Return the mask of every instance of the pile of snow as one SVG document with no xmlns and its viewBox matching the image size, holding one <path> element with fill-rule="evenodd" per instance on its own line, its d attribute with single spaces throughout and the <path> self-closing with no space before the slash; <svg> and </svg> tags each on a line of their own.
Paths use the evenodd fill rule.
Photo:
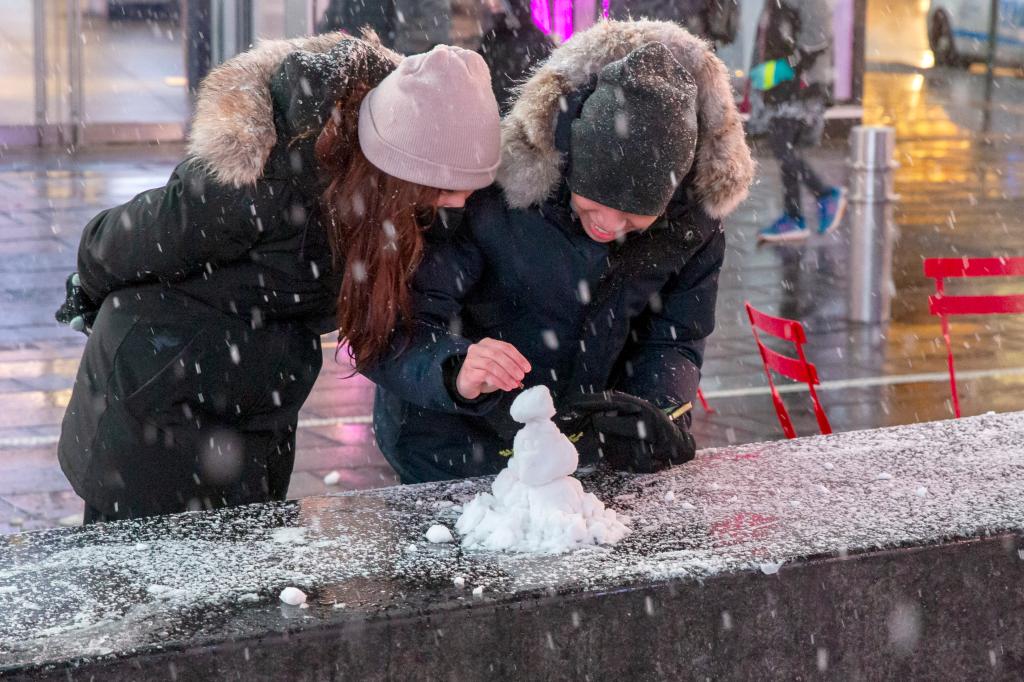
<svg viewBox="0 0 1024 682">
<path fill-rule="evenodd" d="M 570 476 L 578 467 L 578 454 L 574 446 L 558 429 L 552 421 L 555 410 L 548 388 L 540 385 L 523 392 L 510 407 L 513 419 L 526 425 L 515 435 L 512 457 L 493 482 L 492 493 L 482 493 L 467 504 L 456 524 L 456 531 L 463 536 L 462 545 L 467 548 L 529 552 L 561 553 L 583 545 L 616 543 L 629 533 L 628 519 L 605 507 L 593 494 L 584 492 L 581 483 Z"/>
</svg>

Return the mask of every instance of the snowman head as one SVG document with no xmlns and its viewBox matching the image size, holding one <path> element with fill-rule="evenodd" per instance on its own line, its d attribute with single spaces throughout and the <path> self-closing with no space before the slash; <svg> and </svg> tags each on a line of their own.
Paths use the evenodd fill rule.
<svg viewBox="0 0 1024 682">
<path fill-rule="evenodd" d="M 540 385 L 523 391 L 514 401 L 510 409 L 510 414 L 515 421 L 525 424 L 535 421 L 550 420 L 555 416 L 556 412 L 549 390 L 546 386 Z"/>
</svg>

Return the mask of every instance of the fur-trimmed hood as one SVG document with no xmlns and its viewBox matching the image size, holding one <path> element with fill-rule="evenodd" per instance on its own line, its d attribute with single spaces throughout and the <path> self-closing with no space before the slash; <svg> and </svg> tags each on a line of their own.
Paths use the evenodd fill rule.
<svg viewBox="0 0 1024 682">
<path fill-rule="evenodd" d="M 372 51 L 378 56 L 397 65 L 402 57 L 380 45 L 376 36 L 369 31 L 361 40 L 341 31 L 322 35 L 286 40 L 267 40 L 219 65 L 203 80 L 198 93 L 189 137 L 188 152 L 205 165 L 217 181 L 234 186 L 250 185 L 261 177 L 269 157 L 278 141 L 271 84 L 275 74 L 289 55 L 299 52 L 314 56 L 324 55 L 344 43 L 347 48 L 335 68 L 341 70 L 353 66 L 345 59 L 360 59 Z M 311 94 L 308 83 L 302 83 L 307 95 Z"/>
<path fill-rule="evenodd" d="M 502 122 L 502 162 L 497 178 L 509 205 L 515 208 L 523 208 L 542 202 L 552 194 L 561 180 L 566 161 L 555 145 L 555 123 L 560 108 L 569 94 L 585 86 L 606 64 L 624 57 L 635 48 L 651 42 L 663 43 L 696 80 L 698 95 L 698 137 L 693 176 L 695 192 L 706 212 L 714 218 L 723 218 L 746 198 L 755 168 L 735 104 L 726 67 L 705 42 L 672 22 L 643 20 L 639 21 L 604 21 L 576 35 L 553 52 L 521 87 L 515 105 Z"/>
</svg>

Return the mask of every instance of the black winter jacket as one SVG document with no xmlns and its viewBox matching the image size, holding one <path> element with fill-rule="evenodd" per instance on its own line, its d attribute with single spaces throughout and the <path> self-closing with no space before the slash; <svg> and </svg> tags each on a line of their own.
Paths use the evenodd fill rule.
<svg viewBox="0 0 1024 682">
<path fill-rule="evenodd" d="M 301 40 L 268 42 L 217 67 L 200 89 L 189 157 L 176 168 L 165 186 L 142 193 L 127 203 L 103 212 L 89 223 L 82 237 L 78 261 L 82 286 L 100 309 L 86 346 L 63 422 L 57 457 L 76 492 L 86 501 L 91 519 L 119 519 L 285 498 L 292 467 L 298 411 L 317 378 L 322 361 L 319 333 L 332 330 L 339 283 L 331 268 L 331 252 L 318 217 L 319 180 L 311 148 L 333 105 L 353 82 L 379 83 L 394 67 L 397 57 L 369 43 L 336 34 Z"/>
<path fill-rule="evenodd" d="M 677 406 L 695 398 L 705 339 L 713 329 L 718 276 L 726 242 L 719 222 L 681 203 L 643 234 L 633 235 L 620 248 L 598 243 L 586 236 L 568 205 L 568 191 L 534 211 L 510 209 L 497 188 L 489 188 L 470 199 L 460 234 L 445 242 L 434 241 L 416 277 L 416 325 L 414 334 L 400 341 L 405 350 L 368 374 L 378 385 L 374 426 L 380 447 L 405 482 L 494 474 L 506 463 L 498 452 L 508 448 L 517 427 L 506 418 L 513 394 L 494 394 L 471 403 L 457 398 L 452 380 L 470 344 L 486 337 L 508 341 L 527 357 L 533 368 L 524 386 L 548 385 L 557 401 L 570 394 L 612 388 L 649 399 L 660 406 Z"/>
</svg>

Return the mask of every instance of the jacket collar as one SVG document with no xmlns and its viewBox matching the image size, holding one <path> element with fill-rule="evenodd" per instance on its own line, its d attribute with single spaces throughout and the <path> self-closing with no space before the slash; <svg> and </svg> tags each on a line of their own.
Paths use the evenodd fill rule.
<svg viewBox="0 0 1024 682">
<path fill-rule="evenodd" d="M 261 178 L 272 151 L 278 143 L 278 128 L 271 88 L 272 78 L 288 55 L 298 51 L 318 55 L 328 52 L 343 42 L 352 41 L 352 59 L 373 51 L 397 64 L 401 56 L 381 46 L 375 35 L 368 32 L 362 40 L 341 32 L 287 40 L 262 41 L 249 51 L 239 54 L 216 68 L 203 80 L 198 93 L 189 136 L 188 153 L 202 162 L 217 181 L 234 186 L 250 185 Z"/>
</svg>

